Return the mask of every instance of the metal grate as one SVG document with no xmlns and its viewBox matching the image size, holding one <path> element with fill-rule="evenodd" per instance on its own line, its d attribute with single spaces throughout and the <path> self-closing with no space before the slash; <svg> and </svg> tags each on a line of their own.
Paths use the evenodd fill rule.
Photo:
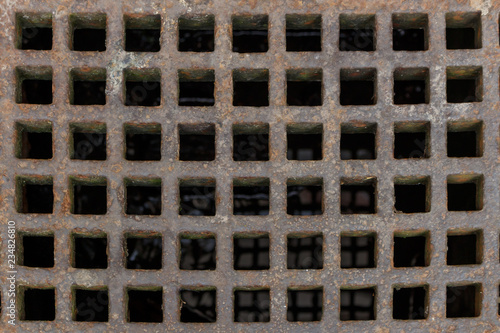
<svg viewBox="0 0 500 333">
<path fill-rule="evenodd" d="M 1 328 L 24 331 L 250 331 L 403 331 L 422 330 L 478 332 L 499 330 L 499 216 L 500 202 L 498 163 L 499 116 L 499 3 L 494 1 L 239 1 L 106 1 L 77 2 L 0 0 L 0 107 L 2 111 L 0 126 L 1 295 Z M 8 221 L 16 221 L 16 328 L 7 325 L 10 299 Z"/>
</svg>

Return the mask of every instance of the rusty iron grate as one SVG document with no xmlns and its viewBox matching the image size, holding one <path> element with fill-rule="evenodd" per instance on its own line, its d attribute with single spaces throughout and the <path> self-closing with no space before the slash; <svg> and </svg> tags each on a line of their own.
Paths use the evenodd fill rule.
<svg viewBox="0 0 500 333">
<path fill-rule="evenodd" d="M 435 331 L 495 332 L 500 326 L 499 128 L 500 4 L 494 1 L 433 1 L 413 2 L 359 1 L 158 1 L 130 0 L 81 2 L 0 0 L 0 103 L 2 119 L 0 123 L 1 307 L 1 329 L 26 332 L 55 331 L 283 331 Z M 16 328 L 7 325 L 11 296 L 9 284 L 8 220 L 16 221 Z"/>
</svg>

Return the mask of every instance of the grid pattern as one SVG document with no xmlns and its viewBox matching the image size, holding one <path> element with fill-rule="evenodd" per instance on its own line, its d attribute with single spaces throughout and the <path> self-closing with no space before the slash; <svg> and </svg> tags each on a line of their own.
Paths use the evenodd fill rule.
<svg viewBox="0 0 500 333">
<path fill-rule="evenodd" d="M 97 330 L 183 329 L 225 331 L 238 326 L 233 315 L 234 288 L 270 288 L 270 322 L 247 324 L 250 330 L 368 331 L 375 327 L 398 330 L 427 329 L 446 331 L 457 327 L 456 319 L 446 317 L 471 317 L 459 322 L 462 331 L 483 331 L 498 328 L 499 240 L 498 214 L 500 199 L 498 183 L 499 91 L 499 4 L 495 2 L 471 2 L 472 6 L 428 1 L 418 5 L 370 1 L 352 2 L 339 7 L 336 1 L 306 3 L 293 1 L 228 3 L 218 0 L 205 4 L 176 1 L 162 3 L 98 0 L 92 3 L 61 6 L 57 1 L 26 1 L 10 5 L 3 1 L 0 64 L 1 145 L 0 149 L 2 240 L 8 239 L 6 221 L 15 220 L 19 232 L 54 235 L 54 267 L 42 268 L 18 266 L 18 295 L 44 300 L 38 308 L 53 304 L 56 313 L 31 312 L 34 319 L 44 316 L 54 321 L 20 320 L 17 326 L 24 331 L 49 331 L 56 326 L 60 330 L 85 331 L 90 325 L 76 321 L 71 297 L 75 287 L 105 291 L 110 307 L 104 321 L 90 324 Z M 188 13 L 215 14 L 214 52 L 190 53 L 177 51 L 178 18 Z M 106 14 L 106 52 L 71 51 L 70 13 L 102 12 Z M 248 177 L 269 178 L 269 214 L 264 216 L 233 216 L 233 179 Z M 233 15 L 252 13 L 267 16 L 268 51 L 260 53 L 234 53 L 231 38 Z M 312 13 L 321 14 L 321 52 L 286 52 L 285 15 Z M 233 233 L 268 232 L 270 241 L 270 262 L 268 270 L 234 270 Z M 268 125 L 269 156 L 267 161 L 249 162 L 233 161 L 233 125 L 242 123 Z M 428 13 L 426 51 L 410 52 L 393 50 L 392 13 Z M 233 69 L 267 69 L 269 106 L 258 108 L 233 105 Z M 216 270 L 183 270 L 179 268 L 180 234 L 184 233 L 212 234 L 216 239 Z M 52 15 L 52 46 L 50 50 L 23 50 L 16 36 L 16 13 L 33 13 L 35 8 Z M 127 233 L 161 235 L 161 269 L 151 270 L 125 269 L 124 242 Z M 295 233 L 321 233 L 323 238 L 322 269 L 287 270 L 287 235 Z M 83 270 L 72 266 L 71 240 L 75 231 L 107 235 L 108 268 Z M 318 160 L 287 160 L 287 124 L 322 123 L 322 158 Z M 340 232 L 376 234 L 376 265 L 372 269 L 341 269 Z M 428 198 L 433 202 L 428 213 L 403 214 L 394 210 L 394 177 L 428 177 Z M 423 267 L 393 268 L 394 233 L 429 232 L 430 265 Z M 134 161 L 125 158 L 125 124 L 148 124 L 160 130 L 160 161 Z M 481 157 L 452 158 L 447 155 L 448 122 L 463 121 L 482 121 Z M 483 259 L 477 265 L 449 266 L 446 261 L 448 230 L 481 230 Z M 215 159 L 195 162 L 179 160 L 179 125 L 193 125 L 200 135 L 211 135 L 196 124 L 213 124 Z M 393 320 L 393 287 L 428 285 L 428 310 L 425 321 Z M 425 158 L 399 159 L 393 151 L 395 125 L 411 122 L 428 123 Z M 341 124 L 352 124 L 350 131 L 363 133 L 366 124 L 376 124 L 374 159 L 340 159 Z M 74 214 L 71 176 L 95 186 L 94 175 L 106 188 L 106 212 L 102 214 Z M 287 320 L 288 290 L 322 290 L 321 316 L 312 322 L 295 323 Z M 340 318 L 342 290 L 375 289 L 373 321 L 344 321 Z M 322 185 L 321 215 L 287 215 L 287 185 Z M 215 213 L 204 216 L 179 214 L 179 185 L 215 188 Z M 105 81 L 105 105 L 73 105 L 70 71 L 83 68 L 95 81 Z M 52 159 L 31 159 L 29 151 L 20 153 L 17 148 L 18 122 L 29 129 L 32 122 L 43 122 L 34 132 L 52 132 Z M 427 82 L 426 95 L 417 97 L 421 104 L 394 104 L 394 76 L 397 69 L 426 68 L 423 80 L 418 72 L 408 78 Z M 341 185 L 362 185 L 375 184 L 374 214 L 341 214 Z M 373 37 L 373 51 L 339 51 L 340 28 L 352 29 L 352 22 L 339 14 L 369 14 L 361 26 L 364 35 Z M 90 161 L 72 158 L 74 123 L 79 132 L 105 133 L 105 157 Z M 160 15 L 159 52 L 130 52 L 125 50 L 125 28 L 154 27 Z M 465 27 L 482 27 L 472 46 L 450 51 L 446 46 L 447 21 L 454 29 L 461 16 L 448 17 L 446 13 L 465 12 L 474 13 L 481 9 L 481 15 L 464 16 Z M 23 189 L 39 184 L 52 189 L 55 197 L 48 214 L 35 214 L 19 202 Z M 208 91 L 201 100 L 214 106 L 179 106 L 178 81 L 214 82 L 213 102 Z M 155 187 L 160 201 L 149 205 L 148 215 L 128 214 L 127 187 Z M 351 106 L 341 102 L 341 81 L 350 82 L 356 78 L 373 84 L 373 96 L 362 96 L 361 105 Z M 451 210 L 446 191 L 463 183 L 477 185 L 470 211 Z M 288 78 L 316 83 L 309 86 L 315 106 L 287 105 Z M 127 98 L 126 81 L 146 83 L 161 95 L 144 107 Z M 179 294 L 193 290 L 188 306 L 202 305 L 205 324 L 195 327 L 183 320 L 186 307 L 179 304 Z M 27 80 L 24 92 L 51 78 L 52 99 L 26 105 L 21 80 Z M 458 104 L 447 97 L 447 80 L 465 80 L 471 99 Z M 127 311 L 143 302 L 150 304 L 153 324 L 136 323 Z M 460 312 L 446 305 L 453 301 L 476 304 L 475 309 Z M 8 284 L 3 273 L 1 294 L 4 310 Z M 1 251 L 0 264 L 7 272 L 6 251 Z M 152 20 L 134 20 L 136 13 L 153 16 Z M 46 27 L 48 17 L 41 15 L 40 25 Z M 131 290 L 136 294 L 137 303 L 130 299 Z M 195 103 L 188 93 L 184 101 Z M 470 193 L 470 185 L 458 189 Z M 202 203 L 205 192 L 199 189 Z"/>
</svg>

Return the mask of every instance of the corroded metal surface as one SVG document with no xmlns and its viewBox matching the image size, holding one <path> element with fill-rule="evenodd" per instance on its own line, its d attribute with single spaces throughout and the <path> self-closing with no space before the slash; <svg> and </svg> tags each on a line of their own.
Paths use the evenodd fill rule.
<svg viewBox="0 0 500 333">
<path fill-rule="evenodd" d="M 498 293 L 500 271 L 498 214 L 500 209 L 498 160 L 499 106 L 498 70 L 500 55 L 498 19 L 500 2 L 484 0 L 442 1 L 258 1 L 190 1 L 103 0 L 83 1 L 0 1 L 0 126 L 1 266 L 2 331 L 8 331 L 5 312 L 8 287 L 6 250 L 7 220 L 16 220 L 18 231 L 53 231 L 55 239 L 55 264 L 53 268 L 31 268 L 18 265 L 18 285 L 56 287 L 56 313 L 54 321 L 17 321 L 17 329 L 24 332 L 79 331 L 271 331 L 380 332 L 421 331 L 494 332 L 499 330 Z M 163 235 L 163 259 L 161 271 L 145 271 L 124 269 L 124 232 L 155 232 Z M 269 52 L 252 54 L 231 52 L 232 14 L 269 14 Z M 217 268 L 210 271 L 180 271 L 178 263 L 179 235 L 185 231 L 215 234 L 217 242 Z M 105 52 L 75 52 L 70 50 L 69 18 L 71 13 L 107 13 L 107 48 Z M 52 121 L 54 156 L 49 160 L 26 160 L 15 158 L 16 121 Z M 232 179 L 249 177 L 270 178 L 270 211 L 268 216 L 236 216 L 232 214 Z M 270 159 L 264 162 L 234 162 L 232 156 L 232 125 L 240 123 L 269 123 Z M 186 162 L 178 160 L 178 126 L 178 124 L 215 123 L 216 155 L 214 162 Z M 71 268 L 70 234 L 76 230 L 106 232 L 108 239 L 109 268 L 97 270 Z M 177 52 L 178 18 L 186 14 L 215 14 L 215 52 L 195 53 Z M 340 52 L 338 46 L 340 13 L 376 14 L 376 52 Z M 126 123 L 160 123 L 162 136 L 161 161 L 142 162 L 124 160 L 124 127 Z M 141 54 L 124 50 L 124 14 L 161 14 L 161 51 Z M 16 176 L 52 176 L 55 200 L 53 214 L 23 214 L 16 209 Z M 71 214 L 70 176 L 97 176 L 107 178 L 107 214 L 91 216 Z M 270 236 L 270 270 L 234 271 L 232 233 L 268 232 Z M 269 69 L 269 107 L 232 107 L 232 70 L 241 69 Z M 70 160 L 70 123 L 100 122 L 107 125 L 107 158 L 103 161 Z M 321 14 L 322 52 L 285 52 L 285 14 Z M 47 51 L 16 49 L 16 13 L 33 12 L 53 13 L 53 48 Z M 428 50 L 421 52 L 392 51 L 392 13 L 428 13 Z M 286 159 L 286 130 L 289 123 L 323 123 L 323 159 L 315 161 L 295 161 Z M 393 123 L 409 121 L 430 122 L 430 158 L 397 160 L 393 156 Z M 16 66 L 29 69 L 33 66 L 51 67 L 53 78 L 53 103 L 46 105 L 16 104 Z M 217 208 L 215 216 L 179 216 L 179 179 L 215 179 Z M 393 268 L 393 233 L 408 230 L 430 230 L 430 266 L 414 268 Z M 215 286 L 217 317 L 216 323 L 194 324 L 179 322 L 179 287 Z M 124 69 L 154 69 L 161 74 L 161 104 L 155 107 L 124 106 Z M 483 157 L 473 158 L 447 158 L 446 153 L 447 121 L 483 120 Z M 70 105 L 69 79 L 72 68 L 106 68 L 106 106 Z M 286 234 L 299 232 L 323 232 L 323 269 L 287 270 Z M 163 287 L 163 323 L 127 323 L 125 287 L 150 286 Z M 110 302 L 108 323 L 73 322 L 71 286 L 108 286 Z M 446 13 L 481 11 L 482 48 L 468 50 L 447 50 L 445 37 Z M 376 105 L 342 106 L 339 102 L 340 69 L 376 68 Z M 429 176 L 431 187 L 430 212 L 420 214 L 399 214 L 394 211 L 394 177 Z M 376 125 L 376 160 L 340 160 L 340 123 L 351 121 Z M 340 232 L 376 232 L 376 269 L 340 269 Z M 233 288 L 253 286 L 270 288 L 270 323 L 233 323 Z M 160 216 L 125 215 L 125 179 L 161 179 L 162 207 Z M 483 229 L 483 259 L 480 265 L 446 266 L 447 229 Z M 286 215 L 287 180 L 309 178 L 320 179 L 323 187 L 323 214 L 311 216 Z M 447 66 L 482 66 L 482 102 L 454 104 L 446 102 Z M 427 68 L 429 77 L 429 104 L 393 105 L 393 75 L 396 68 Z M 215 105 L 211 107 L 184 107 L 177 104 L 179 74 L 196 75 L 195 69 L 213 70 L 215 77 Z M 394 285 L 415 285 L 428 284 L 429 300 L 427 320 L 394 320 L 392 316 L 392 289 Z M 323 314 L 320 321 L 299 323 L 286 321 L 287 287 L 323 287 Z M 286 106 L 286 71 L 300 72 L 322 69 L 322 106 Z M 348 215 L 340 213 L 340 185 L 345 179 L 376 180 L 376 214 Z M 340 321 L 340 287 L 376 286 L 375 321 Z M 477 318 L 446 319 L 446 285 L 458 283 L 481 283 L 481 313 Z M 481 211 L 455 212 L 447 211 L 447 177 L 451 174 L 455 181 L 470 179 L 470 175 L 482 175 L 483 193 Z"/>
</svg>

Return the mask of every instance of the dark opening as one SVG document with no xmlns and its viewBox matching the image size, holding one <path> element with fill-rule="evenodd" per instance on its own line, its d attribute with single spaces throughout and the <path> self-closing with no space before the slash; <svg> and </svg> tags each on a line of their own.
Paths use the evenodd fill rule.
<svg viewBox="0 0 500 333">
<path fill-rule="evenodd" d="M 73 191 L 73 214 L 88 214 L 101 215 L 106 214 L 107 210 L 107 185 L 86 185 L 74 184 Z"/>
<path fill-rule="evenodd" d="M 339 51 L 375 51 L 374 34 L 374 29 L 342 29 L 341 27 L 339 37 Z"/>
<path fill-rule="evenodd" d="M 23 254 L 22 263 L 23 266 L 31 267 L 35 267 L 46 268 L 54 267 L 54 236 L 30 235 L 22 235 L 22 250 Z"/>
<path fill-rule="evenodd" d="M 395 77 L 394 84 L 394 104 L 416 104 L 427 103 L 426 92 L 426 80 L 397 80 Z"/>
<path fill-rule="evenodd" d="M 481 262 L 480 253 L 478 253 L 479 237 L 478 233 L 472 233 L 468 234 L 447 235 L 447 265 L 467 265 L 480 264 Z"/>
<path fill-rule="evenodd" d="M 179 126 L 179 160 L 184 161 L 213 161 L 215 158 L 215 125 L 209 125 L 209 129 L 206 131 L 193 129 L 193 130 Z"/>
<path fill-rule="evenodd" d="M 304 290 L 288 289 L 287 294 L 287 320 L 293 322 L 321 321 L 323 309 L 323 289 Z"/>
<path fill-rule="evenodd" d="M 340 105 L 375 105 L 375 84 L 373 80 L 347 80 L 341 79 L 340 90 Z"/>
<path fill-rule="evenodd" d="M 205 216 L 215 216 L 216 211 L 215 194 L 215 186 L 191 186 L 181 185 L 179 189 L 180 203 L 180 209 L 179 214 L 182 215 Z"/>
<path fill-rule="evenodd" d="M 269 161 L 269 125 L 265 125 L 261 130 L 255 131 L 250 131 L 239 130 L 237 126 L 233 126 L 233 157 L 234 161 Z"/>
<path fill-rule="evenodd" d="M 446 28 L 446 43 L 447 49 L 476 49 L 476 41 L 475 39 L 476 33 L 474 28 L 467 28 Z"/>
<path fill-rule="evenodd" d="M 427 132 L 394 132 L 395 139 L 394 144 L 394 159 L 419 158 L 428 158 L 427 149 Z"/>
<path fill-rule="evenodd" d="M 146 237 L 132 236 L 128 236 L 126 239 L 126 265 L 127 269 L 141 269 L 145 270 L 150 269 L 156 270 L 162 268 L 162 238 L 159 236 Z"/>
<path fill-rule="evenodd" d="M 90 132 L 91 131 L 78 132 L 74 131 L 73 134 L 73 159 L 86 160 L 106 160 L 106 133 Z"/>
<path fill-rule="evenodd" d="M 287 269 L 323 269 L 323 236 L 321 235 L 308 237 L 306 236 L 287 236 Z"/>
<path fill-rule="evenodd" d="M 53 157 L 52 146 L 52 132 L 34 132 L 27 129 L 21 129 L 21 143 L 20 158 L 37 159 L 50 159 Z"/>
<path fill-rule="evenodd" d="M 180 320 L 182 322 L 197 322 L 199 323 L 216 322 L 216 290 L 184 290 L 180 289 L 180 313 L 181 311 Z"/>
<path fill-rule="evenodd" d="M 109 301 L 108 290 L 106 289 L 97 290 L 91 289 L 77 289 L 74 290 L 74 297 L 75 321 L 94 322 L 108 322 Z"/>
<path fill-rule="evenodd" d="M 319 215 L 323 214 L 323 207 L 322 203 L 323 191 L 322 185 L 287 185 L 287 214 L 292 215 Z"/>
<path fill-rule="evenodd" d="M 475 77 L 470 79 L 447 79 L 447 103 L 458 103 L 475 102 L 479 101 L 476 95 L 476 81 Z"/>
<path fill-rule="evenodd" d="M 446 318 L 471 317 L 476 317 L 480 315 L 480 300 L 479 291 L 481 287 L 478 285 L 466 285 L 462 286 L 447 286 L 446 301 Z"/>
<path fill-rule="evenodd" d="M 323 138 L 322 134 L 307 134 L 291 133 L 287 133 L 287 160 L 322 160 L 322 144 Z"/>
<path fill-rule="evenodd" d="M 22 94 L 20 103 L 27 104 L 52 104 L 52 79 L 23 79 L 22 82 Z"/>
<path fill-rule="evenodd" d="M 179 27 L 179 39 L 178 50 L 182 52 L 210 52 L 214 51 L 214 36 L 215 20 L 213 15 L 207 15 L 205 16 L 197 16 L 191 17 L 185 16 L 181 16 L 178 21 Z"/>
<path fill-rule="evenodd" d="M 37 321 L 53 321 L 55 318 L 55 289 L 53 288 L 44 289 L 40 288 L 29 288 L 29 287 L 24 290 L 24 297 L 22 306 L 23 312 L 22 320 Z"/>
<path fill-rule="evenodd" d="M 245 53 L 266 52 L 268 51 L 268 15 L 255 15 L 253 16 L 233 16 L 232 20 L 233 32 L 232 40 L 233 42 L 233 52 Z"/>
<path fill-rule="evenodd" d="M 340 142 L 340 146 L 341 160 L 362 159 L 376 159 L 376 147 L 375 143 L 376 139 L 375 133 L 346 133 L 342 130 Z"/>
<path fill-rule="evenodd" d="M 125 105 L 130 106 L 146 106 L 150 107 L 155 106 L 159 106 L 161 103 L 161 82 L 158 80 L 151 80 L 147 81 L 146 79 L 142 81 L 126 81 L 126 96 Z"/>
<path fill-rule="evenodd" d="M 52 50 L 52 42 L 53 36 L 52 27 L 30 26 L 22 27 L 22 31 L 21 42 L 20 48 L 26 50 Z"/>
<path fill-rule="evenodd" d="M 127 160 L 138 161 L 157 161 L 161 160 L 161 133 L 136 133 L 130 132 L 126 134 L 126 151 L 125 155 Z"/>
<path fill-rule="evenodd" d="M 73 51 L 97 51 L 101 52 L 106 50 L 106 29 L 84 28 L 76 28 L 73 33 Z"/>
<path fill-rule="evenodd" d="M 375 184 L 358 184 L 360 185 L 352 184 L 341 184 L 341 214 L 376 214 L 375 199 Z"/>
<path fill-rule="evenodd" d="M 269 288 L 265 290 L 234 290 L 234 322 L 270 322 L 270 295 Z"/>
<path fill-rule="evenodd" d="M 126 188 L 126 214 L 133 215 L 161 215 L 161 186 L 151 186 L 143 185 L 137 186 L 127 185 Z"/>
<path fill-rule="evenodd" d="M 293 15 L 286 15 L 286 51 L 321 51 L 321 15 Z"/>
<path fill-rule="evenodd" d="M 93 81 L 73 80 L 73 105 L 106 105 L 106 96 L 105 92 L 106 86 L 106 81 Z"/>
<path fill-rule="evenodd" d="M 233 186 L 233 215 L 269 215 L 269 186 Z"/>
<path fill-rule="evenodd" d="M 128 322 L 163 322 L 163 293 L 162 289 L 156 290 L 139 290 L 127 289 L 128 303 Z"/>
<path fill-rule="evenodd" d="M 448 128 L 447 135 L 447 157 L 480 157 L 480 151 L 477 145 L 478 138 L 477 137 L 478 133 L 475 131 L 451 131 Z"/>
<path fill-rule="evenodd" d="M 448 182 L 447 188 L 448 202 L 448 211 L 473 211 L 481 209 L 477 201 L 477 187 L 476 183 L 472 182 L 464 183 L 452 183 Z"/>
<path fill-rule="evenodd" d="M 178 104 L 181 106 L 213 106 L 215 102 L 214 91 L 214 79 L 212 78 L 208 81 L 186 80 L 179 80 L 179 99 Z"/>
<path fill-rule="evenodd" d="M 410 320 L 427 319 L 427 291 L 426 287 L 422 286 L 420 287 L 396 288 L 393 289 L 393 318 L 401 320 Z"/>
<path fill-rule="evenodd" d="M 341 289 L 340 302 L 340 321 L 361 320 L 375 320 L 375 288 L 366 288 L 362 289 Z"/>
<path fill-rule="evenodd" d="M 40 213 L 51 214 L 53 211 L 53 203 L 54 199 L 53 190 L 53 184 L 24 184 L 22 191 L 22 205 L 20 208 L 20 212 L 25 213 Z"/>
<path fill-rule="evenodd" d="M 345 269 L 350 268 L 371 268 L 375 267 L 375 236 L 349 236 L 341 235 L 341 268 Z"/>
<path fill-rule="evenodd" d="M 235 270 L 266 270 L 270 268 L 269 249 L 270 243 L 269 234 L 264 236 L 246 237 L 240 238 L 236 236 L 233 238 L 234 246 L 234 258 L 233 256 Z"/>
<path fill-rule="evenodd" d="M 216 270 L 216 241 L 214 236 L 204 236 L 200 235 L 200 238 L 193 238 L 185 235 L 180 237 L 180 258 L 179 267 L 183 270 Z"/>
<path fill-rule="evenodd" d="M 427 184 L 394 184 L 395 198 L 395 208 L 397 212 L 408 213 L 419 213 L 428 212 L 429 210 L 427 206 Z"/>
<path fill-rule="evenodd" d="M 91 269 L 104 269 L 108 267 L 107 241 L 107 237 L 88 237 L 76 235 L 73 236 L 74 248 L 74 268 Z"/>
<path fill-rule="evenodd" d="M 446 43 L 447 49 L 477 49 L 481 48 L 481 12 L 450 12 L 446 14 Z"/>
<path fill-rule="evenodd" d="M 158 52 L 160 49 L 160 29 L 126 29 L 126 35 L 125 39 L 126 43 L 125 50 L 135 52 Z"/>
<path fill-rule="evenodd" d="M 394 235 L 394 267 L 421 267 L 428 266 L 427 253 L 427 235 L 409 236 L 402 236 Z"/>
<path fill-rule="evenodd" d="M 393 29 L 393 49 L 396 51 L 419 51 L 426 50 L 425 42 L 426 34 L 424 28 L 404 29 L 401 28 L 397 29 Z"/>
<path fill-rule="evenodd" d="M 322 105 L 322 85 L 321 81 L 287 81 L 287 105 L 296 106 L 318 106 Z"/>
<path fill-rule="evenodd" d="M 236 81 L 235 79 L 233 86 L 233 106 L 253 106 L 258 107 L 265 106 L 269 106 L 268 87 L 268 81 Z"/>
</svg>

